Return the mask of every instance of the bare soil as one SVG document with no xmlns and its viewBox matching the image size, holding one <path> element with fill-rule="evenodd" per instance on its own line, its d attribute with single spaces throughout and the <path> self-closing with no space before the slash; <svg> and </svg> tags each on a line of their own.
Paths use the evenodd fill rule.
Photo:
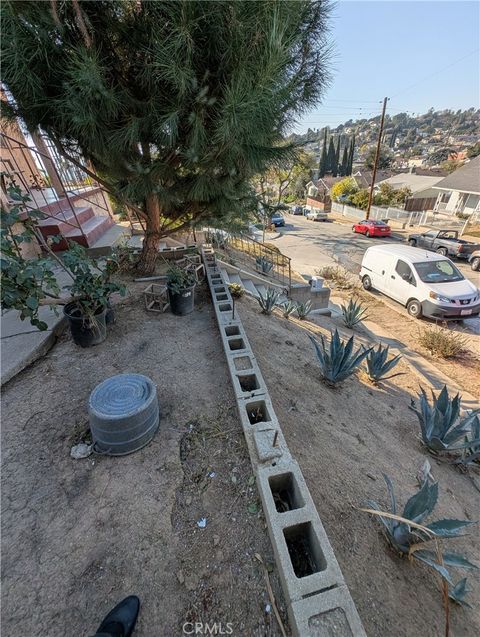
<svg viewBox="0 0 480 637">
<path fill-rule="evenodd" d="M 75 346 L 66 332 L 49 354 L 8 383 L 3 392 L 2 454 L 3 458 L 2 506 L 2 637 L 50 637 L 93 634 L 107 611 L 127 594 L 138 594 L 142 604 L 136 635 L 140 637 L 172 637 L 183 634 L 183 622 L 201 621 L 231 623 L 234 637 L 281 635 L 272 612 L 265 611 L 269 601 L 263 569 L 253 555 L 258 552 L 270 569 L 270 578 L 281 614 L 286 624 L 286 613 L 262 513 L 253 510 L 258 498 L 211 305 L 206 290 L 197 290 L 196 312 L 184 317 L 145 313 L 141 292 L 148 284 L 130 284 L 130 297 L 116 308 L 117 320 L 104 343 L 86 351 Z M 123 372 L 141 372 L 157 382 L 161 414 L 160 428 L 150 446 L 121 459 L 95 455 L 83 460 L 72 460 L 69 455 L 72 444 L 88 437 L 87 399 L 93 388 L 106 377 Z M 206 517 L 206 527 L 202 529 L 196 523 Z"/>
<path fill-rule="evenodd" d="M 439 501 L 431 519 L 452 518 L 477 520 L 480 508 L 480 495 L 472 480 L 479 480 L 478 471 L 470 476 L 430 456 L 420 444 L 417 418 L 409 408 L 410 399 L 418 393 L 418 380 L 402 361 L 397 370 L 405 373 L 374 388 L 359 376 L 350 377 L 339 389 L 331 389 L 321 382 L 314 350 L 308 337 L 308 333 L 328 335 L 331 328 L 340 324 L 338 320 L 320 316 L 309 321 L 286 320 L 278 315 L 263 316 L 254 299 L 243 297 L 237 308 L 272 396 L 272 402 L 291 452 L 299 462 L 369 637 L 436 637 L 444 634 L 444 613 L 438 578 L 427 567 L 398 556 L 388 545 L 377 520 L 358 510 L 370 497 L 386 507 L 388 500 L 382 473 L 388 474 L 393 480 L 399 504 L 403 507 L 406 501 L 418 488 L 417 475 L 426 458 L 431 461 L 433 477 L 439 482 Z M 469 598 L 474 607 L 470 610 L 451 605 L 451 636 L 474 636 L 480 634 L 480 588 L 477 572 L 452 570 L 455 581 L 467 575 L 471 592 Z M 449 548 L 465 555 L 480 565 L 480 544 L 477 526 L 468 536 L 448 541 Z"/>
</svg>

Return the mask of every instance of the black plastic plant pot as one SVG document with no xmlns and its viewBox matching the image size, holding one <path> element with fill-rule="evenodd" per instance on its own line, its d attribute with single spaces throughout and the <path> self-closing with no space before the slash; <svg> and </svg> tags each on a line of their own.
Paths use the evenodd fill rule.
<svg viewBox="0 0 480 637">
<path fill-rule="evenodd" d="M 107 326 L 115 324 L 116 319 L 115 312 L 114 308 L 109 305 L 108 304 L 106 310 L 105 321 Z"/>
<path fill-rule="evenodd" d="M 183 289 L 177 293 L 170 288 L 168 288 L 168 293 L 171 310 L 173 314 L 181 316 L 191 313 L 194 309 L 194 294 L 195 284 L 191 286 Z"/>
<path fill-rule="evenodd" d="M 81 309 L 76 302 L 68 303 L 64 308 L 64 316 L 68 319 L 73 340 L 77 346 L 87 348 L 102 343 L 106 338 L 106 308 L 101 308 L 92 316 L 87 316 L 82 313 Z"/>
</svg>

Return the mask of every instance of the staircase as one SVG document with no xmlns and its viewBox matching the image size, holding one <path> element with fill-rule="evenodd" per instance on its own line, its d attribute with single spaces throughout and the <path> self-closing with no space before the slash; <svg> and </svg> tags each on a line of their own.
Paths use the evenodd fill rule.
<svg viewBox="0 0 480 637">
<path fill-rule="evenodd" d="M 89 206 L 81 207 L 72 206 L 67 204 L 67 208 L 54 213 L 48 212 L 51 216 L 39 221 L 38 224 L 43 236 L 47 239 L 48 237 L 61 235 L 64 238 L 58 243 L 53 243 L 51 246 L 54 251 L 62 251 L 68 249 L 68 242 L 73 241 L 78 243 L 86 248 L 92 247 L 115 223 L 113 219 L 106 215 L 95 215 L 93 208 Z"/>
<path fill-rule="evenodd" d="M 227 265 L 220 261 L 218 263 L 220 270 L 225 282 L 228 284 L 238 284 L 242 286 L 246 293 L 256 298 L 266 295 L 268 289 L 270 288 L 279 293 L 278 304 L 288 301 L 287 290 L 278 285 L 249 274 L 248 272 L 235 268 L 236 272 L 232 271 Z"/>
</svg>

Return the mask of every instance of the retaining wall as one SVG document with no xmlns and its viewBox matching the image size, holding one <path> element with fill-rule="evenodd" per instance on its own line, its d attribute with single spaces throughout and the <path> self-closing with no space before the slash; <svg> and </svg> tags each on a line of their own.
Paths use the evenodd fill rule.
<svg viewBox="0 0 480 637">
<path fill-rule="evenodd" d="M 273 407 L 267 387 L 226 283 L 217 265 L 212 247 L 206 244 L 202 249 L 202 255 L 242 426 L 250 456 L 287 605 L 292 631 L 298 637 L 311 637 L 324 634 L 334 634 L 340 637 L 367 637 L 298 463 L 292 458 Z"/>
</svg>

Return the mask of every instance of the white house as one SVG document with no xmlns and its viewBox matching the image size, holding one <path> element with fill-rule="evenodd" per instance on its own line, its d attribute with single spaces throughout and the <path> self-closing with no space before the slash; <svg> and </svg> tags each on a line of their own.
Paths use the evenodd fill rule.
<svg viewBox="0 0 480 637">
<path fill-rule="evenodd" d="M 449 213 L 453 215 L 460 213 L 470 215 L 480 215 L 480 156 L 477 156 L 449 175 L 437 183 L 434 187 L 435 191 L 440 191 L 434 208 L 435 211 Z"/>
<path fill-rule="evenodd" d="M 410 189 L 412 198 L 432 198 L 438 196 L 438 191 L 434 190 L 434 187 L 444 178 L 441 176 L 418 175 L 412 172 L 396 174 L 375 184 L 376 189 L 383 184 L 388 184 L 395 190 L 399 190 L 405 187 Z"/>
</svg>

